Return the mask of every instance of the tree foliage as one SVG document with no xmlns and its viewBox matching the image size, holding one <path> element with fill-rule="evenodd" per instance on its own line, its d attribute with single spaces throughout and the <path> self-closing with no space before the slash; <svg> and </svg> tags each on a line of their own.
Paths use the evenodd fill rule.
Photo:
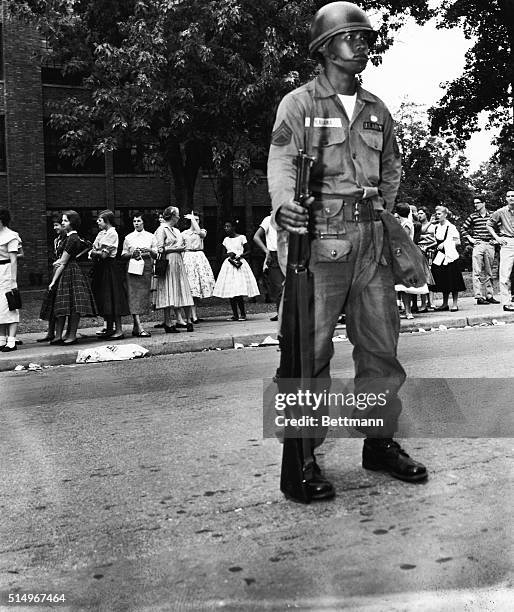
<svg viewBox="0 0 514 612">
<path fill-rule="evenodd" d="M 144 148 L 147 162 L 172 173 L 179 204 L 191 206 L 195 181 L 200 164 L 210 163 L 220 180 L 224 215 L 230 211 L 232 175 L 248 173 L 252 158 L 265 157 L 276 105 L 283 95 L 312 76 L 316 64 L 307 57 L 308 31 L 312 15 L 325 1 L 245 0 L 10 0 L 11 10 L 19 17 L 34 20 L 48 44 L 54 58 L 65 73 L 84 74 L 83 82 L 92 95 L 89 100 L 74 95 L 52 112 L 52 124 L 64 131 L 62 152 L 81 164 L 88 155 L 134 145 Z M 392 35 L 409 13 L 422 22 L 430 16 L 425 0 L 411 1 L 409 10 L 400 0 L 367 0 L 361 4 L 373 14 L 381 29 L 375 62 L 392 41 Z"/>
<path fill-rule="evenodd" d="M 482 194 L 490 209 L 493 210 L 505 205 L 505 198 L 506 192 L 510 189 L 514 189 L 514 169 L 498 162 L 497 157 L 481 165 L 479 169 L 471 175 L 470 180 L 475 192 Z"/>
<path fill-rule="evenodd" d="M 468 163 L 464 156 L 457 151 L 451 138 L 444 138 L 430 134 L 429 122 L 426 110 L 421 106 L 411 102 L 403 102 L 395 116 L 397 137 L 402 153 L 402 179 L 398 196 L 399 200 L 426 207 L 432 211 L 437 204 L 444 204 L 457 216 L 467 215 L 471 210 L 472 194 L 466 178 Z"/>
<path fill-rule="evenodd" d="M 443 130 L 451 130 L 461 146 L 478 128 L 478 116 L 483 110 L 488 113 L 490 125 L 501 128 L 500 136 L 496 142 L 502 163 L 514 165 L 514 152 L 512 146 L 514 132 L 514 0 L 444 0 L 437 9 L 438 27 L 447 28 L 460 25 L 468 38 L 473 39 L 474 44 L 467 53 L 464 73 L 452 82 L 448 83 L 446 93 L 437 106 L 431 109 L 432 129 L 434 133 Z"/>
</svg>

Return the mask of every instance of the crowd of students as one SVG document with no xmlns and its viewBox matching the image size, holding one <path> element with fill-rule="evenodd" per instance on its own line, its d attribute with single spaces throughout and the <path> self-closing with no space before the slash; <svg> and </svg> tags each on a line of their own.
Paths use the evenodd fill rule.
<svg viewBox="0 0 514 612">
<path fill-rule="evenodd" d="M 203 321 L 198 316 L 198 300 L 215 296 L 229 299 L 232 312 L 231 321 L 246 321 L 244 298 L 260 295 L 257 282 L 245 257 L 250 253 L 245 235 L 237 233 L 235 223 L 227 222 L 224 227 L 226 237 L 223 242 L 224 259 L 217 281 L 203 250 L 206 230 L 200 227 L 198 214 L 185 214 L 190 226 L 182 232 L 176 226 L 180 219 L 179 209 L 170 205 L 160 214 L 158 227 L 154 234 L 145 230 L 143 214 L 132 214 L 133 231 L 125 237 L 121 250 L 113 211 L 103 210 L 97 217 L 98 234 L 92 244 L 80 236 L 81 217 L 75 210 L 66 210 L 54 221 L 53 270 L 50 283 L 41 304 L 40 318 L 49 322 L 47 333 L 37 342 L 53 345 L 71 345 L 77 343 L 77 332 L 81 317 L 102 316 L 105 325 L 95 334 L 101 339 L 117 340 L 125 338 L 121 318 L 132 316 L 132 337 L 147 337 L 151 335 L 143 326 L 141 318 L 153 309 L 162 312 L 163 322 L 154 327 L 164 327 L 165 333 L 179 333 L 180 328 L 193 333 L 195 324 Z M 17 261 L 21 240 L 17 233 L 9 229 L 10 216 L 7 210 L 0 210 L 0 290 L 2 297 L 17 288 Z M 0 301 L 0 351 L 16 350 L 16 333 L 20 309 L 11 309 L 6 299 Z M 77 259 L 87 257 L 92 264 L 90 274 L 85 274 Z M 119 258 L 127 265 L 119 265 Z"/>
<path fill-rule="evenodd" d="M 399 222 L 414 242 L 421 249 L 426 261 L 426 286 L 421 289 L 409 289 L 397 287 L 398 293 L 398 303 L 401 313 L 401 318 L 414 319 L 414 313 L 425 313 L 429 311 L 458 311 L 458 294 L 467 289 L 462 274 L 460 256 L 458 248 L 461 244 L 460 234 L 455 224 L 450 221 L 451 213 L 447 206 L 437 205 L 434 212 L 431 216 L 427 209 L 404 203 L 398 203 L 395 208 L 395 214 Z M 440 305 L 435 307 L 434 293 L 442 293 L 442 301 Z M 489 303 L 498 303 L 491 294 Z M 418 295 L 422 301 L 418 306 Z M 449 301 L 451 295 L 451 306 Z"/>
</svg>

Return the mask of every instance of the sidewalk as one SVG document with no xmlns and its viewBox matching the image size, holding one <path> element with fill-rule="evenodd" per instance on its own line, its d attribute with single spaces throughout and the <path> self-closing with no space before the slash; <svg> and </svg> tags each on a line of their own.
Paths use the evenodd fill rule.
<svg viewBox="0 0 514 612">
<path fill-rule="evenodd" d="M 150 338 L 134 338 L 130 335 L 131 325 L 127 323 L 124 327 L 126 336 L 124 340 L 119 340 L 115 343 L 135 343 L 148 349 L 148 356 L 233 348 L 237 342 L 246 346 L 252 343 L 260 343 L 268 336 L 277 338 L 277 323 L 269 321 L 270 313 L 252 314 L 247 322 L 235 322 L 227 321 L 223 318 L 210 318 L 195 326 L 195 330 L 191 334 L 182 329 L 180 334 L 167 334 L 161 329 L 154 329 L 152 323 L 147 323 L 145 328 L 153 334 Z M 0 353 L 0 371 L 11 371 L 18 365 L 38 364 L 44 366 L 75 364 L 78 351 L 88 347 L 109 344 L 108 340 L 98 340 L 94 334 L 99 328 L 81 328 L 79 332 L 79 343 L 70 347 L 43 345 L 36 343 L 36 339 L 42 337 L 44 333 L 31 333 L 21 334 L 17 337 L 24 343 L 18 346 L 18 350 L 10 353 Z M 474 298 L 469 297 L 459 299 L 459 312 L 433 312 L 415 315 L 414 320 L 401 319 L 401 332 L 417 331 L 420 327 L 427 330 L 441 326 L 452 327 L 464 327 L 468 325 L 492 324 L 493 320 L 508 323 L 514 323 L 514 312 L 504 312 L 501 305 L 477 306 Z M 344 326 L 337 326 L 335 336 L 345 334 Z"/>
</svg>

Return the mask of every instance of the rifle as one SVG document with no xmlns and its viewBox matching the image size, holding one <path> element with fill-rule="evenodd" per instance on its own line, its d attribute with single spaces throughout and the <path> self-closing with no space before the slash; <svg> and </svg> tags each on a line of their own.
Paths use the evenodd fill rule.
<svg viewBox="0 0 514 612">
<path fill-rule="evenodd" d="M 287 265 L 283 296 L 280 340 L 281 356 L 277 382 L 280 390 L 290 392 L 291 379 L 300 380 L 300 387 L 304 387 L 306 381 L 312 378 L 313 370 L 314 324 L 314 288 L 312 275 L 308 267 L 310 252 L 310 240 L 308 234 L 296 234 L 290 233 L 289 239 Z M 312 451 L 315 441 L 305 435 L 299 437 L 299 430 L 286 426 L 284 437 L 280 489 L 289 498 L 302 503 L 311 503 L 311 494 L 305 483 L 313 477 L 314 463 Z M 315 159 L 300 148 L 296 157 L 297 172 L 295 190 L 295 201 L 306 208 L 305 202 L 309 196 L 310 171 Z M 286 410 L 286 418 L 291 416 L 292 410 Z"/>
</svg>

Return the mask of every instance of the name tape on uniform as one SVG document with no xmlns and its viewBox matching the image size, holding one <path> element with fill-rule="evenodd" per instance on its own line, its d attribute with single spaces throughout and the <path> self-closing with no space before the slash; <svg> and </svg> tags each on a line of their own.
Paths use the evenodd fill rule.
<svg viewBox="0 0 514 612">
<path fill-rule="evenodd" d="M 371 121 L 366 121 L 364 122 L 363 123 L 363 128 L 367 130 L 371 130 L 379 132 L 383 132 L 384 126 L 383 128 L 383 124 Z"/>
<path fill-rule="evenodd" d="M 343 127 L 342 124 L 341 118 L 338 117 L 334 118 L 330 118 L 314 117 L 314 123 L 313 127 L 317 127 L 320 128 L 324 127 L 329 128 L 334 128 Z M 310 117 L 305 117 L 305 127 L 310 127 Z"/>
</svg>

